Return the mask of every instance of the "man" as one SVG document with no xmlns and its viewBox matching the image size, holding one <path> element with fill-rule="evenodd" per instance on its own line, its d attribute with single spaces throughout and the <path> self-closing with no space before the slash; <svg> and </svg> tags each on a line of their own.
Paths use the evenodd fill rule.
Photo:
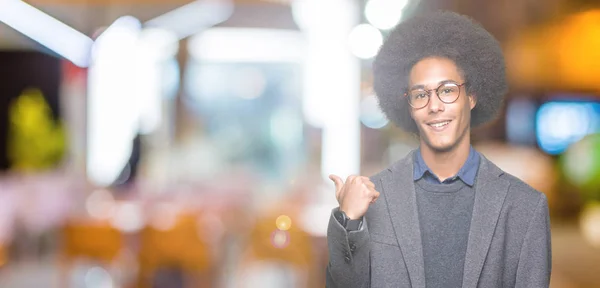
<svg viewBox="0 0 600 288">
<path fill-rule="evenodd" d="M 550 228 L 546 197 L 515 177 L 504 172 L 472 148 L 470 142 L 470 129 L 494 118 L 500 108 L 507 88 L 504 59 L 499 44 L 488 32 L 468 18 L 451 12 L 437 12 L 408 19 L 397 26 L 381 49 L 374 63 L 374 87 L 382 109 L 389 119 L 401 128 L 419 135 L 420 147 L 387 169 L 371 177 L 351 176 L 344 181 L 336 175 L 329 176 L 335 183 L 339 207 L 333 210 L 328 229 L 329 263 L 327 269 L 327 287 L 351 288 L 356 287 L 549 287 L 551 265 Z"/>
</svg>

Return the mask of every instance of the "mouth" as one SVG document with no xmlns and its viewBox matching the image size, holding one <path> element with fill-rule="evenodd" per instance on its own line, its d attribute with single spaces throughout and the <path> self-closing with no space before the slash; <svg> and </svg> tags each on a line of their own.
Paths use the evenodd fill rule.
<svg viewBox="0 0 600 288">
<path fill-rule="evenodd" d="M 452 120 L 435 120 L 437 121 L 433 121 L 426 123 L 429 127 L 430 127 L 435 131 L 443 131 L 448 125 Z"/>
</svg>

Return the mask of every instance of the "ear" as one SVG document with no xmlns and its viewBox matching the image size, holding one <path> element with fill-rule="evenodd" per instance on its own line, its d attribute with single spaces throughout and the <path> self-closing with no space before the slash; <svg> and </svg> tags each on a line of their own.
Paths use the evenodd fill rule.
<svg viewBox="0 0 600 288">
<path fill-rule="evenodd" d="M 476 95 L 472 94 L 468 96 L 470 108 L 472 110 L 476 105 L 477 99 Z"/>
</svg>

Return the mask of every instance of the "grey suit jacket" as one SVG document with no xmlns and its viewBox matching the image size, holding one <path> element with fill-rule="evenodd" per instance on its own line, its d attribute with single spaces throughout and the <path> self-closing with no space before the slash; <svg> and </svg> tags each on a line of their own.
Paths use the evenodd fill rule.
<svg viewBox="0 0 600 288">
<path fill-rule="evenodd" d="M 519 287 L 549 287 L 551 268 L 551 245 L 549 216 L 546 197 L 515 177 L 504 172 L 482 155 L 475 187 L 475 197 L 465 262 L 462 288 Z M 370 206 L 365 216 L 361 230 L 348 233 L 331 214 L 327 233 L 329 256 L 326 284 L 328 288 L 425 287 L 424 263 L 413 176 L 413 151 L 406 157 L 371 178 L 381 195 L 377 202 Z"/>
</svg>

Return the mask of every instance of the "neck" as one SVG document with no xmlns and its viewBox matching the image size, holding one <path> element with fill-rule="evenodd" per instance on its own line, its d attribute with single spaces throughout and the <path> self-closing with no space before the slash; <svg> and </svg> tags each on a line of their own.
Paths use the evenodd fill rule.
<svg viewBox="0 0 600 288">
<path fill-rule="evenodd" d="M 470 150 L 470 138 L 468 134 L 454 147 L 447 151 L 439 151 L 433 149 L 421 141 L 420 152 L 424 161 L 430 170 L 442 181 L 456 175 L 467 160 Z"/>
</svg>

